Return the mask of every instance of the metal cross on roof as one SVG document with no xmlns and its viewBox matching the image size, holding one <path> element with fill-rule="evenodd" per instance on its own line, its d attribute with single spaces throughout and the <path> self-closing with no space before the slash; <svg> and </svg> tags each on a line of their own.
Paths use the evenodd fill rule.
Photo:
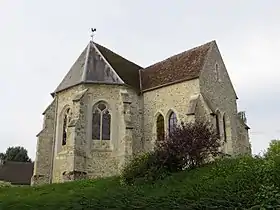
<svg viewBox="0 0 280 210">
<path fill-rule="evenodd" d="M 94 32 L 96 32 L 96 28 L 91 28 L 91 33 L 92 31 L 91 36 L 91 40 L 93 41 Z"/>
</svg>

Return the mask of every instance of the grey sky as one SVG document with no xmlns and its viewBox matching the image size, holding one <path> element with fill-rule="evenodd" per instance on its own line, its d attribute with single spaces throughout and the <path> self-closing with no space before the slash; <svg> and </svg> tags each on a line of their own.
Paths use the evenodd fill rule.
<svg viewBox="0 0 280 210">
<path fill-rule="evenodd" d="M 280 1 L 266 0 L 226 0 L 195 0 L 191 1 L 145 0 L 138 1 L 124 0 L 88 0 L 78 1 L 64 0 L 56 1 L 20 0 L 16 1 L 0 0 L 0 70 L 1 74 L 0 81 L 1 109 L 0 128 L 0 151 L 4 151 L 9 146 L 21 145 L 27 148 L 31 157 L 35 158 L 36 140 L 35 136 L 42 128 L 42 113 L 52 99 L 50 94 L 57 86 L 86 45 L 90 38 L 90 27 L 97 27 L 97 33 L 94 40 L 117 52 L 123 56 L 141 65 L 146 66 L 187 49 L 215 39 L 217 42 L 236 90 L 239 97 L 238 104 L 240 110 L 246 110 L 248 123 L 251 128 L 250 135 L 253 146 L 253 152 L 257 153 L 265 149 L 271 139 L 280 137 L 279 113 L 280 102 L 278 85 L 280 77 L 279 65 L 280 31 Z"/>
</svg>

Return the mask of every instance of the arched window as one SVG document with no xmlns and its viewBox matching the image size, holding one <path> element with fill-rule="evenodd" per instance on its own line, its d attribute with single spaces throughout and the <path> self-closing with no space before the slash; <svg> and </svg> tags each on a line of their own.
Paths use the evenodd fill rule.
<svg viewBox="0 0 280 210">
<path fill-rule="evenodd" d="M 95 140 L 110 140 L 110 134 L 111 120 L 111 116 L 105 103 L 101 102 L 100 102 L 95 106 L 94 107 L 92 117 L 92 139 Z"/>
<path fill-rule="evenodd" d="M 170 114 L 168 122 L 169 128 L 168 127 L 169 134 L 171 134 L 176 126 L 177 124 L 177 119 L 176 114 L 172 111 Z"/>
<path fill-rule="evenodd" d="M 67 139 L 67 130 L 69 123 L 71 119 L 71 118 L 70 114 L 71 116 L 70 108 L 67 108 L 63 116 L 63 125 L 62 140 L 62 145 L 66 145 Z"/>
<path fill-rule="evenodd" d="M 223 116 L 223 122 L 224 136 L 224 141 L 227 142 L 227 135 L 226 128 L 226 124 L 225 113 Z"/>
<path fill-rule="evenodd" d="M 218 136 L 219 138 L 220 136 L 220 122 L 219 124 L 220 117 L 220 113 L 218 110 L 216 113 L 216 129 Z"/>
<path fill-rule="evenodd" d="M 164 118 L 162 114 L 160 114 L 157 118 L 156 124 L 157 128 L 157 139 L 158 141 L 163 140 L 165 135 L 164 124 Z"/>
</svg>

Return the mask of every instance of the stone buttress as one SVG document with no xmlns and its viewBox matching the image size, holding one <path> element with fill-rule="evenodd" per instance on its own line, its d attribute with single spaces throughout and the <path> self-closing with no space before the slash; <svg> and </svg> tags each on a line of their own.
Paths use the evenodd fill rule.
<svg viewBox="0 0 280 210">
<path fill-rule="evenodd" d="M 56 151 L 56 154 L 54 162 L 53 175 L 53 182 L 62 182 L 76 180 L 86 178 L 86 140 L 85 142 L 86 130 L 85 120 L 86 100 L 84 96 L 87 90 L 86 89 L 73 97 L 71 107 L 72 107 L 72 111 L 67 128 L 67 132 L 66 145 L 62 146 L 61 151 Z M 60 143 L 59 138 L 57 138 L 57 145 Z"/>
<path fill-rule="evenodd" d="M 43 128 L 41 132 L 37 135 L 37 143 L 36 158 L 35 160 L 33 176 L 31 181 L 31 185 L 46 184 L 51 183 L 52 173 L 52 166 L 54 146 L 55 133 L 56 121 L 56 115 L 57 99 L 55 98 L 51 104 L 48 107 L 43 114 L 44 116 L 43 124 Z"/>
</svg>

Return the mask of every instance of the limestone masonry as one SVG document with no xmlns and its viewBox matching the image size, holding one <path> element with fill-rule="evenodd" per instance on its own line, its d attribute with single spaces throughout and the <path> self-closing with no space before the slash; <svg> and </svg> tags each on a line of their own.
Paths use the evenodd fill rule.
<svg viewBox="0 0 280 210">
<path fill-rule="evenodd" d="M 207 120 L 214 124 L 224 143 L 221 149 L 225 154 L 234 155 L 251 153 L 248 130 L 244 113 L 237 110 L 237 96 L 230 79 L 216 42 L 212 41 L 169 58 L 146 68 L 141 67 L 129 61 L 97 43 L 91 41 L 86 47 L 52 95 L 53 101 L 44 112 L 44 122 L 42 131 L 37 135 L 37 150 L 32 185 L 70 181 L 80 179 L 118 175 L 123 166 L 133 155 L 153 149 L 153 145 L 157 139 L 171 132 L 173 127 L 180 121 Z"/>
</svg>

